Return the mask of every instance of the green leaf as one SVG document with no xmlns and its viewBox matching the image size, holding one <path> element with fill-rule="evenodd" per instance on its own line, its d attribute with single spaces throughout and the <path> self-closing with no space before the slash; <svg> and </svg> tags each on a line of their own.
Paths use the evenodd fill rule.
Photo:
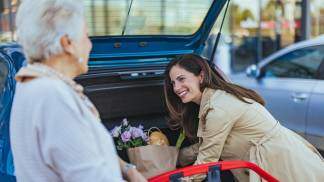
<svg viewBox="0 0 324 182">
<path fill-rule="evenodd" d="M 180 133 L 176 143 L 176 147 L 179 148 L 180 148 L 185 138 L 185 133 L 183 129 Z"/>
</svg>

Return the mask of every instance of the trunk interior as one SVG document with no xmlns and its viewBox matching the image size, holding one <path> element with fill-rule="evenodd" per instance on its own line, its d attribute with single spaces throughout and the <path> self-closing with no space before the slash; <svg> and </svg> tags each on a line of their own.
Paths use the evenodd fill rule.
<svg viewBox="0 0 324 182">
<path fill-rule="evenodd" d="M 133 74 L 135 70 L 132 72 L 127 72 L 123 74 L 108 74 L 104 72 L 102 73 L 91 74 L 91 70 L 87 75 L 77 78 L 77 81 L 84 86 L 86 95 L 91 99 L 99 111 L 103 122 L 107 129 L 111 130 L 114 126 L 119 125 L 123 118 L 127 118 L 131 125 L 134 126 L 143 125 L 146 130 L 152 127 L 157 127 L 161 129 L 164 134 L 168 137 L 171 146 L 175 146 L 177 140 L 179 135 L 179 131 L 168 129 L 166 108 L 164 103 L 163 84 L 164 75 L 162 74 L 154 75 L 156 74 L 146 74 L 139 76 L 137 69 L 136 74 Z M 223 171 L 221 174 L 222 181 L 230 182 L 234 181 L 233 174 L 229 171 Z M 118 152 L 119 156 L 124 160 L 129 162 L 127 155 L 119 150 Z M 181 147 L 184 147 L 193 144 L 193 142 L 185 139 Z M 142 73 L 153 73 L 146 70 L 142 70 Z M 164 68 L 159 71 L 159 73 L 163 72 Z"/>
<path fill-rule="evenodd" d="M 84 86 L 86 95 L 88 96 L 98 109 L 103 123 L 109 131 L 115 126 L 119 125 L 123 118 L 127 118 L 131 125 L 134 126 L 143 125 L 145 129 L 149 129 L 151 127 L 157 127 L 163 130 L 163 131 L 168 137 L 171 145 L 175 145 L 179 132 L 168 129 L 167 122 L 167 118 L 163 90 L 163 78 L 164 80 L 163 72 L 164 66 L 163 69 L 155 70 L 156 71 L 141 69 L 143 70 L 134 70 L 130 71 L 120 70 L 109 71 L 109 75 L 106 71 L 99 72 L 90 70 L 88 74 L 77 78 L 77 82 Z"/>
</svg>

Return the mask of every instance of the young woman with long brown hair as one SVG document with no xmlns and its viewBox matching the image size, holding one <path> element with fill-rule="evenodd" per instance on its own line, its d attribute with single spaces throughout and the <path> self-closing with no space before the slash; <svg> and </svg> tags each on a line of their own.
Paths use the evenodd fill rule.
<svg viewBox="0 0 324 182">
<path fill-rule="evenodd" d="M 192 138 L 199 137 L 199 143 L 198 155 L 194 164 L 199 164 L 218 161 L 219 159 L 226 160 L 243 160 L 250 161 L 255 163 L 273 175 L 281 181 L 324 181 L 324 160 L 313 146 L 301 137 L 283 126 L 266 110 L 264 100 L 254 91 L 226 81 L 219 75 L 215 69 L 209 66 L 208 61 L 197 55 L 193 54 L 188 54 L 176 58 L 168 64 L 165 74 L 165 81 L 164 90 L 170 118 L 169 123 L 172 128 L 182 128 L 188 138 Z M 256 175 L 243 170 L 233 170 L 233 174 L 240 181 L 261 181 Z"/>
</svg>

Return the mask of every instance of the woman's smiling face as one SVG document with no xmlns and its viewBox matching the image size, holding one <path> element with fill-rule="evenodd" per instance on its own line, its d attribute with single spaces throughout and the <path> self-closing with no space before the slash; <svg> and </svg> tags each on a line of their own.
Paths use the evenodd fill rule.
<svg viewBox="0 0 324 182">
<path fill-rule="evenodd" d="M 200 104 L 202 93 L 200 90 L 200 82 L 201 84 L 203 78 L 201 74 L 197 76 L 190 72 L 182 68 L 178 65 L 176 65 L 171 68 L 169 75 L 173 89 L 174 93 L 180 98 L 183 103 L 193 102 L 197 104 Z"/>
</svg>

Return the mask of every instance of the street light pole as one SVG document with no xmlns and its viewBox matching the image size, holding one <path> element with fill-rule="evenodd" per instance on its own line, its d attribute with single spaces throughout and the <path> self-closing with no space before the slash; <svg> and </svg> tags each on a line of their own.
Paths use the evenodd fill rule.
<svg viewBox="0 0 324 182">
<path fill-rule="evenodd" d="M 282 16 L 282 4 L 281 0 L 277 0 L 275 4 L 275 34 L 276 38 L 275 36 L 276 44 L 276 50 L 279 50 L 281 47 L 281 40 L 282 24 L 282 20 L 281 22 Z"/>
<path fill-rule="evenodd" d="M 259 20 L 257 34 L 257 42 L 256 57 L 255 64 L 257 64 L 262 58 L 262 34 L 261 30 L 262 32 L 262 26 L 261 28 L 262 22 L 262 6 L 261 1 L 263 0 L 258 0 L 258 4 L 259 8 L 258 6 L 259 14 Z"/>
<path fill-rule="evenodd" d="M 14 22 L 12 7 L 12 2 L 9 0 L 6 2 L 8 3 L 9 13 L 9 23 L 11 35 L 11 41 L 15 40 L 14 39 L 14 25 L 13 20 Z"/>
<path fill-rule="evenodd" d="M 311 32 L 311 19 L 310 4 L 310 0 L 302 0 L 301 11 L 302 11 L 301 20 L 301 40 L 306 40 L 310 38 Z"/>
</svg>

